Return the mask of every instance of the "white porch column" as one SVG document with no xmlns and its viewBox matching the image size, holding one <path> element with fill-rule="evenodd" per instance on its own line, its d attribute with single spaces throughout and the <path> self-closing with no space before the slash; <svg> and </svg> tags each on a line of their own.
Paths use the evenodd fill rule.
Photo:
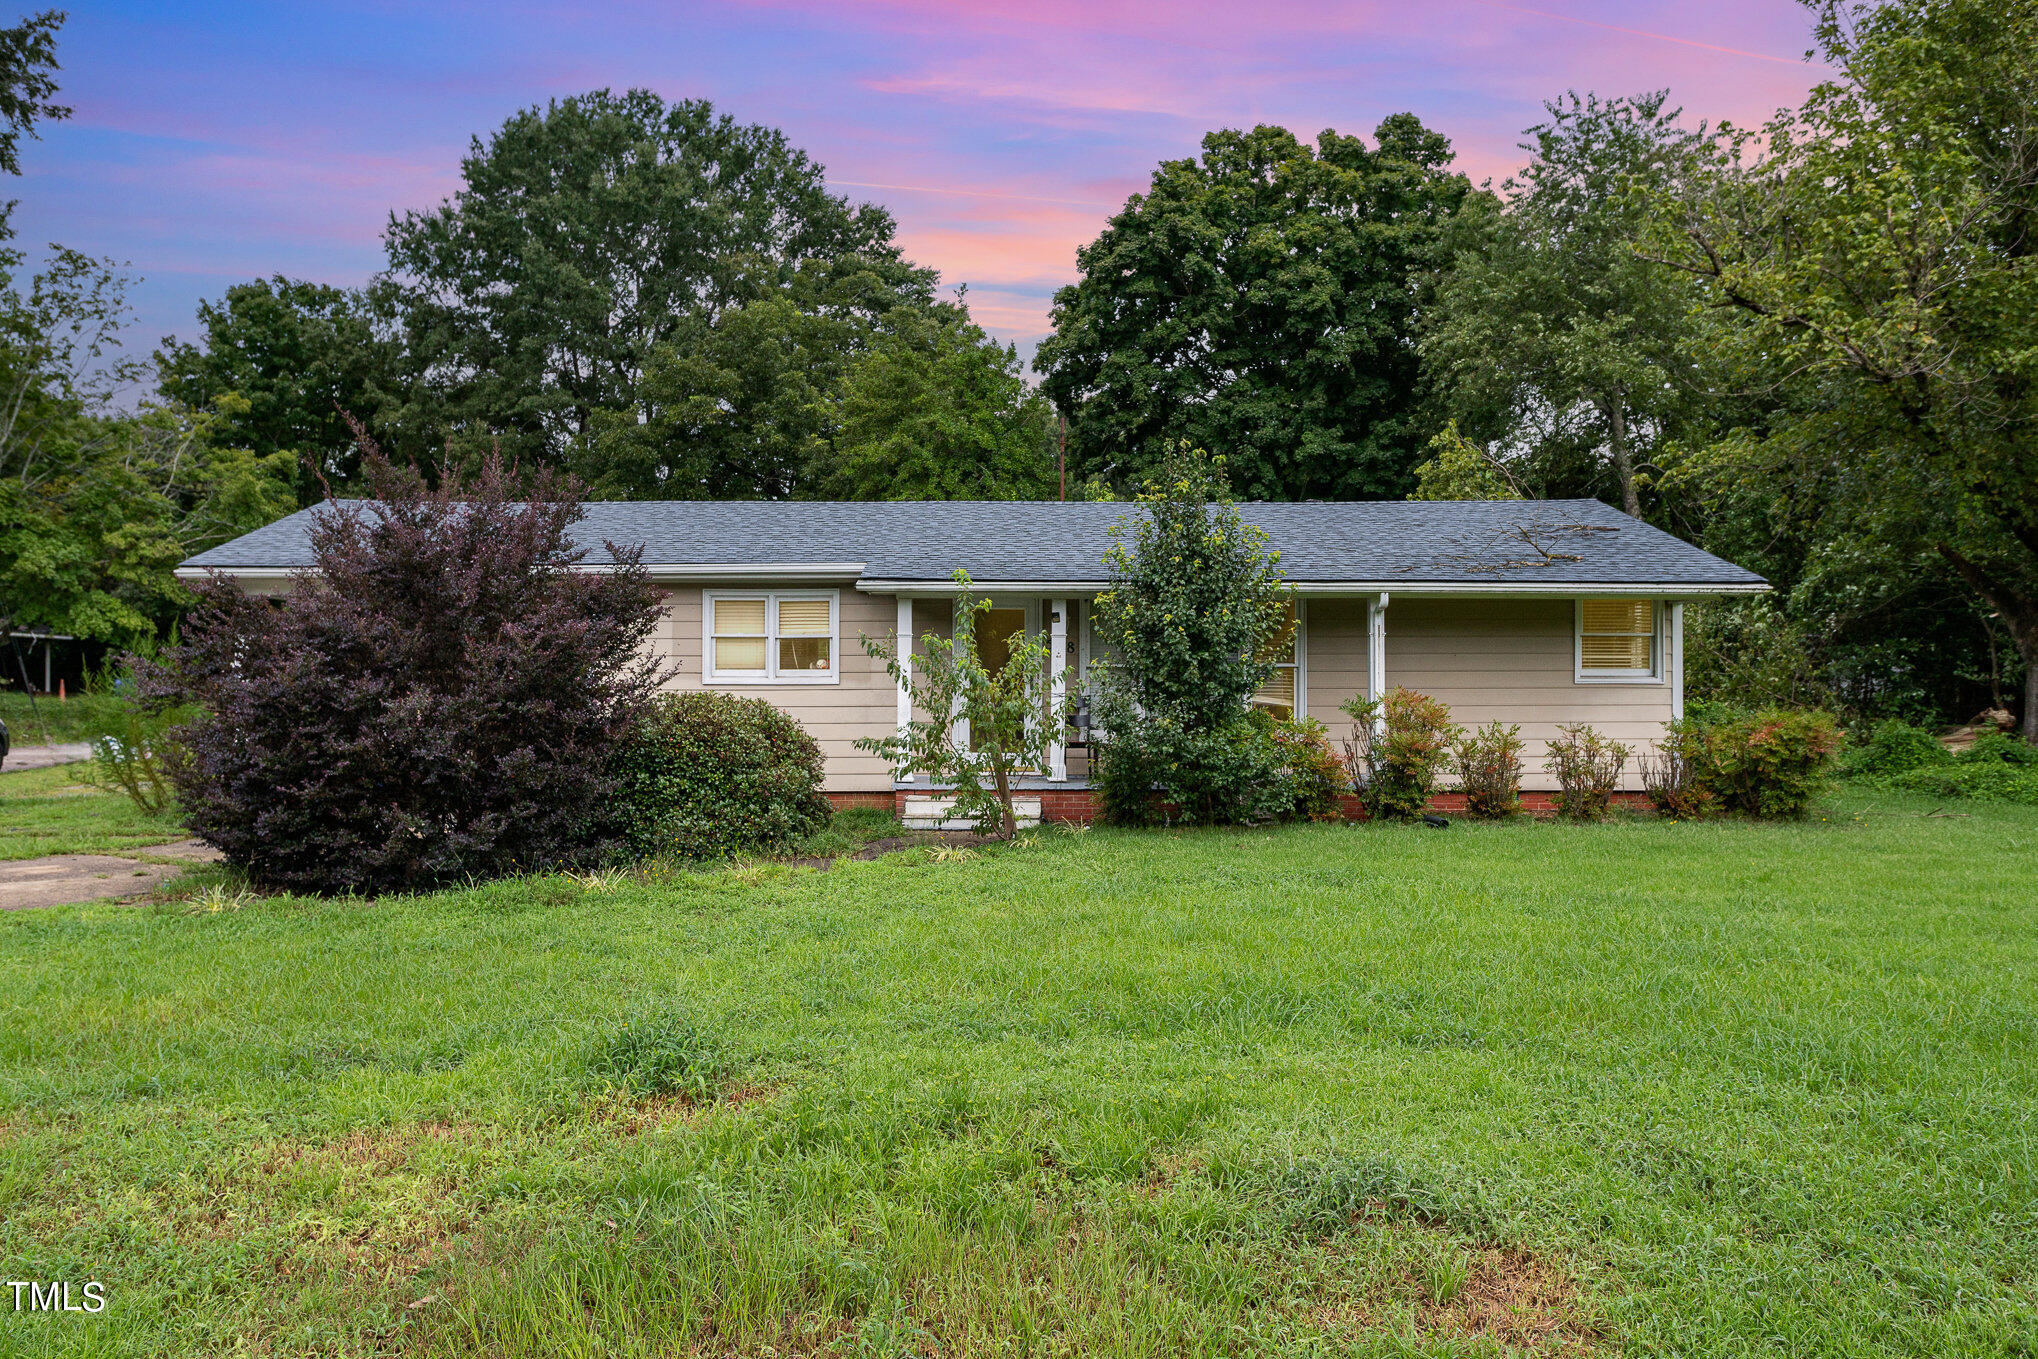
<svg viewBox="0 0 2038 1359">
<path fill-rule="evenodd" d="M 913 599 L 901 594 L 897 599 L 897 614 L 895 642 L 902 677 L 897 685 L 897 724 L 899 737 L 905 739 L 912 719 L 912 699 L 910 685 L 914 639 L 913 614 Z M 895 776 L 902 778 L 910 774 L 910 770 L 902 767 L 895 771 Z"/>
<path fill-rule="evenodd" d="M 1051 725 L 1048 775 L 1051 781 L 1065 782 L 1067 778 L 1065 709 L 1067 700 L 1065 672 L 1068 662 L 1068 629 L 1069 601 L 1065 598 L 1048 600 L 1051 683 L 1048 720 Z"/>
<path fill-rule="evenodd" d="M 1294 717 L 1299 720 L 1308 718 L 1308 660 L 1307 651 L 1308 629 L 1308 604 L 1306 599 L 1298 599 L 1295 604 L 1296 616 L 1296 631 L 1294 641 L 1295 664 Z"/>
<path fill-rule="evenodd" d="M 1368 603 L 1368 698 L 1377 702 L 1384 698 L 1386 687 L 1386 619 L 1390 596 L 1388 592 L 1383 591 Z M 1384 731 L 1384 714 L 1375 721 L 1376 730 Z"/>
<path fill-rule="evenodd" d="M 1673 720 L 1681 720 L 1684 715 L 1684 642 L 1683 637 L 1684 605 L 1673 601 L 1669 606 L 1668 649 L 1670 654 L 1666 658 L 1666 670 L 1670 685 L 1671 708 Z"/>
</svg>

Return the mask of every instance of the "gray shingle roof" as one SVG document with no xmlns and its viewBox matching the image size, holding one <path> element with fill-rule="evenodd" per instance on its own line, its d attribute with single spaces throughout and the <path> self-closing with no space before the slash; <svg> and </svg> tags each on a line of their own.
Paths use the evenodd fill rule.
<svg viewBox="0 0 2038 1359">
<path fill-rule="evenodd" d="M 856 564 L 846 575 L 872 582 L 944 582 L 961 566 L 978 582 L 1104 583 L 1108 529 L 1134 509 L 1120 502 L 720 502 L 589 502 L 574 535 L 594 565 L 614 560 L 603 544 L 642 545 L 648 567 L 728 567 L 733 577 L 757 566 Z M 1266 530 L 1291 581 L 1321 584 L 1500 586 L 1642 585 L 1722 590 L 1764 588 L 1762 578 L 1595 500 L 1558 501 L 1400 501 L 1257 503 L 1241 506 L 1246 518 Z M 315 506 L 189 559 L 184 567 L 285 572 L 313 565 L 306 528 Z"/>
</svg>

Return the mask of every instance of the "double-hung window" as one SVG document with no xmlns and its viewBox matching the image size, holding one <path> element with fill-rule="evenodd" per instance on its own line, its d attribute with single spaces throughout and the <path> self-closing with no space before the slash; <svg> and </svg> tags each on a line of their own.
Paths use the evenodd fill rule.
<svg viewBox="0 0 2038 1359">
<path fill-rule="evenodd" d="M 838 596 L 836 592 L 709 592 L 705 596 L 705 679 L 711 683 L 833 683 L 837 681 Z"/>
<path fill-rule="evenodd" d="M 1576 604 L 1576 679 L 1580 682 L 1643 682 L 1659 680 L 1662 672 L 1661 610 L 1655 601 L 1643 599 L 1581 599 Z"/>
<path fill-rule="evenodd" d="M 1275 669 L 1249 701 L 1250 705 L 1262 708 L 1283 719 L 1293 719 L 1300 715 L 1300 680 L 1303 639 L 1301 619 L 1291 605 L 1285 637 L 1274 657 Z"/>
</svg>

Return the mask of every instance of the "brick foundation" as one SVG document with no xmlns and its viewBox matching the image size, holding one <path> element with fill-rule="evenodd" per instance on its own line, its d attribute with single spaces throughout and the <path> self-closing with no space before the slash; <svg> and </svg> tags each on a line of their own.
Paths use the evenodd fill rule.
<svg viewBox="0 0 2038 1359">
<path fill-rule="evenodd" d="M 852 808 L 873 807 L 893 811 L 899 810 L 903 805 L 897 794 L 890 792 L 829 792 L 824 794 L 836 811 Z"/>
<path fill-rule="evenodd" d="M 1101 816 L 1096 793 L 1093 789 L 1049 788 L 1025 788 L 1022 796 L 1040 799 L 1044 821 L 1084 823 L 1094 822 Z M 881 807 L 903 816 L 909 794 L 905 789 L 892 792 L 845 792 L 825 794 L 837 810 L 853 807 Z M 1557 794 L 1546 790 L 1524 791 L 1520 794 L 1524 811 L 1534 815 L 1554 814 Z M 1431 797 L 1431 808 L 1444 814 L 1463 813 L 1465 803 L 1464 795 L 1448 791 Z M 1347 794 L 1340 796 L 1340 815 L 1347 820 L 1365 820 L 1365 815 L 1355 795 Z M 1649 804 L 1640 792 L 1618 792 L 1613 795 L 1615 805 L 1643 810 Z"/>
<path fill-rule="evenodd" d="M 1530 815 L 1554 815 L 1557 809 L 1557 795 L 1554 791 L 1536 790 L 1523 790 L 1520 794 L 1522 810 Z M 1463 814 L 1467 801 L 1462 793 L 1446 792 L 1433 795 L 1430 800 L 1432 810 L 1445 814 Z M 1634 809 L 1648 809 L 1649 803 L 1642 792 L 1619 791 L 1612 794 L 1612 805 Z M 1364 820 L 1366 815 L 1354 794 L 1341 794 L 1340 799 L 1340 814 L 1347 820 Z"/>
</svg>

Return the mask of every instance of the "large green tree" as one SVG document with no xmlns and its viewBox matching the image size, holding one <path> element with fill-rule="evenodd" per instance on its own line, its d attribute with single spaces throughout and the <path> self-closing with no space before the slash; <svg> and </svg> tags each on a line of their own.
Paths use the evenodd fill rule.
<svg viewBox="0 0 2038 1359">
<path fill-rule="evenodd" d="M 1052 334 L 1035 359 L 1047 393 L 1072 420 L 1070 455 L 1080 471 L 1134 479 L 1182 443 L 1222 452 L 1239 493 L 1261 499 L 1397 496 L 1407 492 L 1425 435 L 1418 417 L 1421 379 L 1414 324 L 1425 281 L 1441 263 L 1445 227 L 1471 190 L 1464 176 L 1452 172 L 1450 143 L 1408 113 L 1381 122 L 1372 145 L 1327 129 L 1312 148 L 1277 126 L 1207 135 L 1200 158 L 1165 162 L 1096 240 L 1078 251 L 1079 281 L 1055 294 Z"/>
<path fill-rule="evenodd" d="M 667 104 L 648 90 L 616 94 L 603 90 L 519 112 L 485 141 L 476 138 L 462 165 L 463 186 L 438 208 L 392 215 L 386 238 L 393 283 L 412 358 L 426 379 L 393 418 L 473 448 L 495 443 L 528 457 L 554 461 L 592 434 L 602 413 L 631 411 L 642 399 L 646 370 L 655 362 L 680 361 L 713 338 L 724 316 L 769 298 L 788 295 L 821 314 L 878 314 L 901 302 L 926 302 L 933 276 L 902 259 L 888 212 L 828 192 L 821 169 L 772 128 L 741 125 L 700 100 Z"/>
<path fill-rule="evenodd" d="M 1696 403 L 1688 339 L 1693 287 L 1687 278 L 1638 257 L 1635 248 L 1652 196 L 1679 178 L 1699 143 L 1661 91 L 1626 100 L 1571 95 L 1547 105 L 1548 120 L 1529 130 L 1529 163 L 1501 186 L 1505 202 L 1462 213 L 1453 231 L 1454 258 L 1427 313 L 1422 347 L 1441 405 L 1471 436 L 1507 450 L 1523 465 L 1520 477 L 1558 495 L 1609 489 L 1629 515 L 1642 515 L 1638 468 Z"/>
<path fill-rule="evenodd" d="M 587 433 L 572 445 L 572 464 L 595 496 L 626 499 L 727 498 L 783 498 L 796 493 L 804 466 L 827 423 L 826 402 L 864 328 L 857 321 L 812 305 L 797 285 L 727 309 L 714 317 L 693 317 L 682 332 L 651 350 L 632 405 L 594 411 Z"/>
<path fill-rule="evenodd" d="M 290 511 L 291 455 L 263 456 L 233 444 L 221 428 L 241 413 L 239 398 L 226 397 L 211 411 L 160 405 L 125 412 L 121 399 L 140 365 L 122 358 L 118 339 L 128 316 L 128 276 L 113 264 L 60 248 L 24 294 L 8 287 L 0 298 L 0 595 L 10 620 L 88 639 L 126 644 L 155 635 L 176 617 L 189 597 L 172 573 L 181 559 Z"/>
<path fill-rule="evenodd" d="M 835 425 L 810 462 L 803 493 L 811 497 L 841 499 L 1051 499 L 1057 492 L 1051 411 L 1045 397 L 1026 383 L 1018 353 L 987 335 L 959 304 L 935 309 L 898 309 L 848 369 L 829 407 Z"/>
<path fill-rule="evenodd" d="M 166 337 L 156 356 L 159 390 L 166 399 L 198 410 L 214 410 L 229 393 L 243 398 L 220 417 L 221 436 L 262 456 L 286 452 L 297 462 L 296 493 L 299 505 L 316 504 L 325 494 L 321 480 L 339 487 L 357 479 L 359 468 L 358 446 L 346 415 L 379 426 L 376 416 L 404 393 L 404 355 L 369 301 L 360 292 L 277 276 L 230 287 L 218 302 L 202 302 L 197 313 L 203 337 L 193 343 Z"/>
<path fill-rule="evenodd" d="M 1698 281 L 1711 305 L 1735 321 L 1744 380 L 1796 384 L 1804 397 L 1719 443 L 1712 455 L 1732 475 L 1765 480 L 1771 496 L 1797 497 L 1808 486 L 1832 487 L 1849 509 L 1849 539 L 1897 564 L 1927 556 L 1953 569 L 2000 616 L 2024 663 L 2023 732 L 2038 743 L 2038 241 L 2038 7 L 2029 0 L 1915 0 L 1871 6 L 1824 0 L 1814 6 L 1821 55 L 1838 74 L 1761 129 L 1725 129 L 1710 145 L 1707 165 L 1665 204 L 1650 251 L 1655 258 Z"/>
</svg>

